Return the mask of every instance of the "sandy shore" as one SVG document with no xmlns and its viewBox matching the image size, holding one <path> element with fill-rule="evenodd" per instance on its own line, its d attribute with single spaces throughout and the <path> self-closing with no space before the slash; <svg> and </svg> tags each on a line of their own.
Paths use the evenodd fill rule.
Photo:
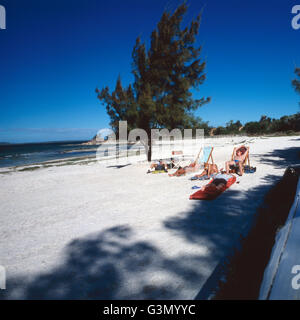
<svg viewBox="0 0 300 320">
<path fill-rule="evenodd" d="M 147 164 L 118 167 L 104 167 L 95 162 L 84 164 L 45 167 L 37 170 L 0 174 L 0 264 L 7 269 L 7 290 L 0 290 L 0 298 L 11 299 L 141 299 L 151 298 L 160 299 L 194 299 L 198 294 L 202 296 L 209 295 L 209 283 L 216 280 L 215 271 L 219 264 L 238 243 L 239 236 L 247 233 L 256 211 L 266 193 L 283 174 L 287 165 L 299 163 L 300 137 L 250 138 L 244 137 L 206 139 L 204 143 L 214 146 L 213 160 L 221 167 L 231 157 L 233 146 L 243 142 L 249 145 L 251 165 L 257 167 L 257 172 L 238 177 L 239 184 L 235 184 L 216 200 L 210 202 L 189 200 L 193 185 L 202 186 L 204 182 L 190 182 L 188 176 L 171 178 L 164 174 L 146 174 Z"/>
</svg>

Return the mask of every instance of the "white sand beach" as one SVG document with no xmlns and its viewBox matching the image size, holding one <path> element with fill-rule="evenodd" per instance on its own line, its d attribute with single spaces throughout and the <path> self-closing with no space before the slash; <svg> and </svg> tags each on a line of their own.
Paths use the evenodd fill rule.
<svg viewBox="0 0 300 320">
<path fill-rule="evenodd" d="M 250 146 L 251 165 L 257 167 L 256 173 L 244 175 L 215 201 L 189 201 L 193 185 L 201 186 L 207 182 L 190 181 L 188 176 L 170 178 L 167 174 L 146 174 L 148 164 L 119 167 L 104 167 L 96 163 L 47 167 L 32 171 L 14 172 L 0 175 L 0 264 L 6 268 L 8 289 L 0 291 L 0 298 L 5 299 L 189 299 L 210 296 L 210 285 L 217 280 L 216 269 L 238 243 L 241 235 L 246 235 L 256 212 L 268 190 L 280 179 L 288 165 L 299 163 L 300 136 L 281 137 L 238 137 L 205 139 L 205 144 L 214 146 L 213 158 L 220 168 L 230 159 L 233 147 L 242 143 Z"/>
</svg>

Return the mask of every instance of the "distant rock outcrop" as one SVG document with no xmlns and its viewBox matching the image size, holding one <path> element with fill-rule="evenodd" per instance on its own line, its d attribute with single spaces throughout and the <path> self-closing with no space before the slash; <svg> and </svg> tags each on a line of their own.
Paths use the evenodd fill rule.
<svg viewBox="0 0 300 320">
<path fill-rule="evenodd" d="M 105 141 L 101 136 L 97 135 L 96 135 L 89 141 L 81 144 L 84 145 L 99 145 L 105 142 Z"/>
<path fill-rule="evenodd" d="M 212 128 L 209 133 L 210 136 L 214 136 L 214 131 L 215 133 L 216 128 Z"/>
</svg>

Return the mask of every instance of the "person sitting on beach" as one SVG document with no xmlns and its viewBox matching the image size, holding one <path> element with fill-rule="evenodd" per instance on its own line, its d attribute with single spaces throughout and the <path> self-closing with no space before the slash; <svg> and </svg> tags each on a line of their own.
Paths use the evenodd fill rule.
<svg viewBox="0 0 300 320">
<path fill-rule="evenodd" d="M 199 168 L 199 164 L 195 161 L 190 164 L 190 165 L 183 167 L 179 167 L 175 173 L 171 174 L 169 174 L 170 177 L 175 176 L 179 176 L 187 174 L 185 173 L 193 172 L 197 171 Z"/>
<path fill-rule="evenodd" d="M 238 166 L 239 170 L 239 175 L 242 176 L 244 172 L 243 169 L 243 162 L 245 159 L 247 155 L 249 148 L 250 147 L 243 147 L 246 149 L 244 153 L 243 154 L 241 150 L 241 146 L 240 148 L 234 148 L 234 150 L 233 155 L 234 153 L 233 161 L 227 161 L 225 164 L 226 169 L 226 173 L 229 174 L 231 164 L 232 165 Z"/>
<path fill-rule="evenodd" d="M 194 177 L 191 178 L 191 180 L 207 180 L 219 172 L 216 164 L 210 164 L 206 163 L 204 167 L 204 169 L 202 173 L 194 176 Z"/>
</svg>

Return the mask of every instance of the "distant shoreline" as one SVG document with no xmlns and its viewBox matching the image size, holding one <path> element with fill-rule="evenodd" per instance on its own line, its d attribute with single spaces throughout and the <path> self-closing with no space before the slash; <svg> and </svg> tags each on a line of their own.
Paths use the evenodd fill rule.
<svg viewBox="0 0 300 320">
<path fill-rule="evenodd" d="M 18 145 L 28 145 L 45 144 L 52 144 L 69 143 L 84 143 L 88 141 L 86 140 L 62 140 L 60 141 L 52 141 L 34 142 L 0 142 L 0 146 L 9 145 L 15 146 Z"/>
</svg>

